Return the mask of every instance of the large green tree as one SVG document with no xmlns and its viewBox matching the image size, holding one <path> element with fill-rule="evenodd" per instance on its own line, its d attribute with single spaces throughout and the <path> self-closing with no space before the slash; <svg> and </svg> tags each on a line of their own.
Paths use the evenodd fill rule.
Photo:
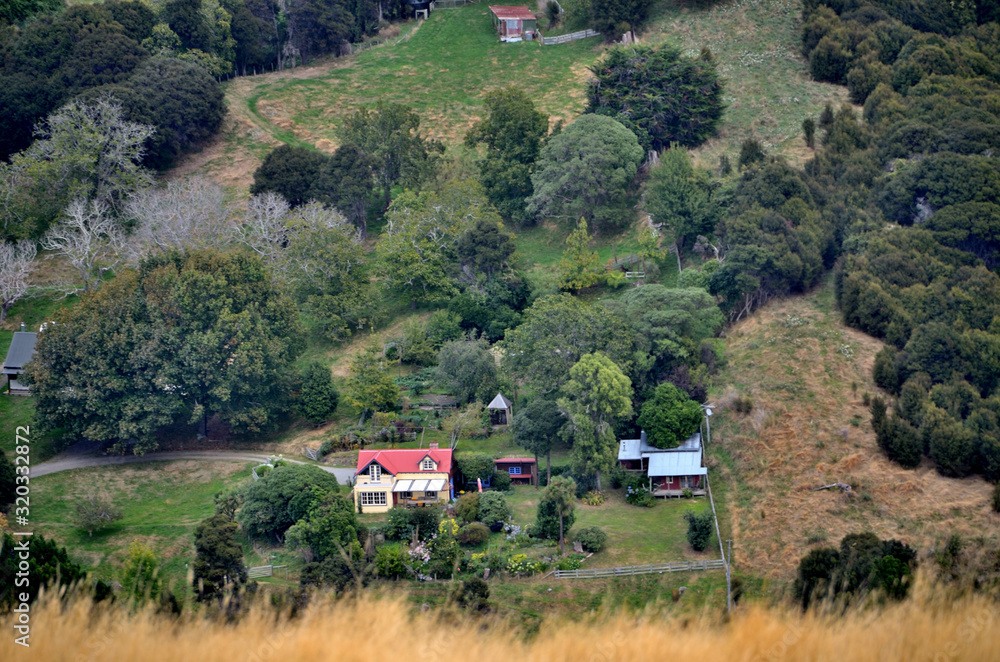
<svg viewBox="0 0 1000 662">
<path fill-rule="evenodd" d="M 246 490 L 244 501 L 237 518 L 242 529 L 250 536 L 263 537 L 280 541 L 291 526 L 309 514 L 316 504 L 317 495 L 315 489 L 334 494 L 339 492 L 338 483 L 334 475 L 314 465 L 288 464 L 274 468 L 258 481 L 252 483 Z"/>
<path fill-rule="evenodd" d="M 483 143 L 486 149 L 485 157 L 479 162 L 480 178 L 488 198 L 505 220 L 519 224 L 528 220 L 524 211 L 525 200 L 531 195 L 533 189 L 531 177 L 543 137 L 548 133 L 548 116 L 535 110 L 530 97 L 517 87 L 509 86 L 488 91 L 485 96 L 487 115 L 473 126 L 466 135 L 465 142 L 470 148 Z"/>
<path fill-rule="evenodd" d="M 140 454 L 157 447 L 155 430 L 184 416 L 204 434 L 207 419 L 217 413 L 235 432 L 255 432 L 267 428 L 288 404 L 288 368 L 302 346 L 293 302 L 281 293 L 258 258 L 242 252 L 197 251 L 187 254 L 167 254 L 144 261 L 139 271 L 123 270 L 114 280 L 57 317 L 57 324 L 39 338 L 36 355 L 25 376 L 35 395 L 37 416 L 48 425 L 66 428 L 70 434 L 106 443 L 121 451 L 128 449 Z"/>
<path fill-rule="evenodd" d="M 391 202 L 391 186 L 398 184 L 417 186 L 433 174 L 437 167 L 437 155 L 444 152 L 444 145 L 419 134 L 420 117 L 413 109 L 405 105 L 384 102 L 380 100 L 373 109 L 362 108 L 345 120 L 340 134 L 344 140 L 356 146 L 372 162 L 377 184 L 382 188 L 382 207 L 386 210 Z"/>
<path fill-rule="evenodd" d="M 345 398 L 347 402 L 361 410 L 361 423 L 369 413 L 386 410 L 395 406 L 399 398 L 399 390 L 390 373 L 381 349 L 378 345 L 372 344 L 367 347 L 351 361 L 350 375 L 345 385 Z"/>
<path fill-rule="evenodd" d="M 523 323 L 507 333 L 503 343 L 503 368 L 512 379 L 526 382 L 542 395 L 556 392 L 569 378 L 570 369 L 585 354 L 602 350 L 619 366 L 627 366 L 633 351 L 634 338 L 629 324 L 604 306 L 591 304 L 566 294 L 541 297 L 526 311 Z"/>
<path fill-rule="evenodd" d="M 699 235 L 711 235 L 723 210 L 714 198 L 714 189 L 708 172 L 694 168 L 686 150 L 676 146 L 663 153 L 659 164 L 651 170 L 646 193 L 646 207 L 655 222 L 667 226 L 671 230 L 678 248 L 693 244 Z"/>
<path fill-rule="evenodd" d="M 104 97 L 88 102 L 72 102 L 47 117 L 36 133 L 37 138 L 30 148 L 12 157 L 10 164 L 0 164 L 0 218 L 6 231 L 16 238 L 38 237 L 74 199 L 89 201 L 118 212 L 130 195 L 152 183 L 151 173 L 140 164 L 144 154 L 144 142 L 155 132 L 152 126 L 128 121 L 121 105 L 112 99 Z"/>
<path fill-rule="evenodd" d="M 499 221 L 474 180 L 449 184 L 440 192 L 404 193 L 395 200 L 386 216 L 386 227 L 376 246 L 376 268 L 382 286 L 393 291 L 406 293 L 415 307 L 418 302 L 433 302 L 448 298 L 456 292 L 454 278 L 457 274 L 459 260 L 457 250 L 464 233 L 482 221 L 495 222 Z M 472 257 L 475 261 L 481 256 L 477 251 Z M 490 259 L 484 250 L 483 259 Z"/>
<path fill-rule="evenodd" d="M 659 46 L 631 45 L 620 47 L 612 47 L 592 69 L 595 79 L 589 84 L 587 111 L 612 117 L 633 131 L 645 149 L 660 150 L 674 141 L 684 147 L 695 147 L 714 135 L 721 120 L 724 107 L 722 96 L 723 87 L 712 59 L 704 54 L 694 58 L 683 55 L 680 49 L 667 45 Z"/>
<path fill-rule="evenodd" d="M 535 532 L 542 537 L 557 537 L 559 544 L 560 554 L 564 554 L 564 541 L 566 531 L 571 528 L 575 518 L 574 514 L 576 485 L 572 478 L 565 476 L 557 476 L 547 487 L 539 503 L 535 526 Z M 557 528 L 551 525 L 558 524 Z"/>
<path fill-rule="evenodd" d="M 563 387 L 564 397 L 558 400 L 559 407 L 567 416 L 568 420 L 562 429 L 562 436 L 573 445 L 572 456 L 574 469 L 579 475 L 594 472 L 597 489 L 601 489 L 601 471 L 609 471 L 613 467 L 618 443 L 615 432 L 615 424 L 632 415 L 632 385 L 630 380 L 614 362 L 603 352 L 598 351 L 591 354 L 586 354 L 570 369 L 570 378 Z"/>
<path fill-rule="evenodd" d="M 593 28 L 601 33 L 608 39 L 619 39 L 624 32 L 641 28 L 648 18 L 652 0 L 589 0 L 590 23 Z"/>
<path fill-rule="evenodd" d="M 253 174 L 254 182 L 250 189 L 250 194 L 255 195 L 268 191 L 278 193 L 293 207 L 319 199 L 317 187 L 321 171 L 327 164 L 328 158 L 321 152 L 303 147 L 296 147 L 283 144 L 271 151 Z"/>
<path fill-rule="evenodd" d="M 314 360 L 306 369 L 303 378 L 298 407 L 302 414 L 314 425 L 322 424 L 330 418 L 336 410 L 339 402 L 339 394 L 332 380 L 330 368 Z"/>
<path fill-rule="evenodd" d="M 538 217 L 552 217 L 575 220 L 584 217 L 598 232 L 619 229 L 632 220 L 631 208 L 636 175 L 644 156 L 644 151 L 633 133 L 619 122 L 607 116 L 588 114 L 577 118 L 572 124 L 549 140 L 541 150 L 535 171 L 531 176 L 534 192 L 527 202 L 527 212 Z"/>
<path fill-rule="evenodd" d="M 498 388 L 496 362 L 485 340 L 481 339 L 456 340 L 443 344 L 438 356 L 437 377 L 455 396 L 461 404 L 475 400 L 487 402 L 494 396 Z"/>
<path fill-rule="evenodd" d="M 643 404 L 637 423 L 647 432 L 649 443 L 658 448 L 675 448 L 699 429 L 702 418 L 700 405 L 671 383 L 662 383 L 654 391 L 653 396 Z"/>
<path fill-rule="evenodd" d="M 537 467 L 539 455 L 545 455 L 547 459 L 547 484 L 552 481 L 551 451 L 560 429 L 565 424 L 566 420 L 556 401 L 542 398 L 535 398 L 524 407 L 518 409 L 514 415 L 511 427 L 514 442 L 534 454 Z"/>
<path fill-rule="evenodd" d="M 196 529 L 194 537 L 196 556 L 193 566 L 193 586 L 197 591 L 200 599 L 205 600 L 215 597 L 222 598 L 227 588 L 245 583 L 247 579 L 242 546 L 237 539 L 238 525 L 224 515 L 216 514 L 201 522 Z"/>
</svg>

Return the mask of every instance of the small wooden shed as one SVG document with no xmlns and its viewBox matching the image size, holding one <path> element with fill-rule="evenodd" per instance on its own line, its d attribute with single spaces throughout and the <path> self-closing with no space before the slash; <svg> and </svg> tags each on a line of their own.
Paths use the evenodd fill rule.
<svg viewBox="0 0 1000 662">
<path fill-rule="evenodd" d="M 499 392 L 496 397 L 488 404 L 487 408 L 490 412 L 491 425 L 509 425 L 512 419 L 512 403 L 501 394 Z"/>
<path fill-rule="evenodd" d="M 29 389 L 15 379 L 24 373 L 24 366 L 31 359 L 35 352 L 35 347 L 37 340 L 37 334 L 32 332 L 15 332 L 2 367 L 2 373 L 8 377 L 8 393 L 15 395 L 29 395 Z"/>
<path fill-rule="evenodd" d="M 523 5 L 517 6 L 491 6 L 489 8 L 492 14 L 493 22 L 501 41 L 508 42 L 517 42 L 523 40 L 534 40 L 538 37 L 537 24 L 537 19 L 527 6 Z"/>
<path fill-rule="evenodd" d="M 532 458 L 516 457 L 514 458 L 500 458 L 494 460 L 496 471 L 506 473 L 510 476 L 512 484 L 521 484 L 536 485 L 538 480 L 537 467 L 535 460 Z"/>
</svg>

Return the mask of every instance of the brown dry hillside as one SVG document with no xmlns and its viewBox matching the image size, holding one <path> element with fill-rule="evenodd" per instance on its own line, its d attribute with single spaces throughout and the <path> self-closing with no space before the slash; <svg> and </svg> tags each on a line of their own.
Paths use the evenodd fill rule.
<svg viewBox="0 0 1000 662">
<path fill-rule="evenodd" d="M 865 393 L 879 394 L 871 379 L 871 367 L 882 342 L 842 325 L 834 299 L 832 283 L 828 281 L 811 294 L 773 302 L 729 331 L 727 343 L 728 360 L 716 401 L 721 415 L 713 418 L 713 454 L 728 489 L 736 565 L 752 573 L 778 580 L 792 579 L 798 560 L 812 547 L 837 544 L 845 534 L 870 530 L 882 537 L 896 538 L 924 551 L 956 532 L 964 537 L 997 537 L 1000 518 L 988 509 L 989 485 L 980 478 L 953 479 L 939 476 L 926 459 L 916 470 L 906 470 L 888 461 L 877 447 L 863 400 Z M 816 487 L 840 480 L 855 487 L 851 496 L 836 490 L 812 491 Z M 737 396 L 749 396 L 754 404 L 751 413 L 738 414 L 732 405 Z"/>
</svg>

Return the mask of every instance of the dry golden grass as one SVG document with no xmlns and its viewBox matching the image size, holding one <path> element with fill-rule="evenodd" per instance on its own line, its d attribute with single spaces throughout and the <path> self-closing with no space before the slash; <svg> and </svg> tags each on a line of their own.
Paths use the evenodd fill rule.
<svg viewBox="0 0 1000 662">
<path fill-rule="evenodd" d="M 14 644 L 12 615 L 0 619 L 5 636 L 0 641 L 0 659 L 50 660 L 252 661 L 385 660 L 407 659 L 500 661 L 621 660 L 645 659 L 654 651 L 669 651 L 670 658 L 727 660 L 894 661 L 940 660 L 995 661 L 1000 645 L 996 605 L 983 597 L 951 601 L 938 596 L 835 617 L 757 606 L 740 608 L 728 624 L 708 616 L 695 619 L 623 614 L 545 622 L 536 636 L 527 639 L 503 624 L 469 620 L 450 611 L 413 614 L 401 598 L 377 599 L 370 597 L 333 603 L 318 601 L 292 621 L 259 609 L 232 625 L 192 615 L 176 620 L 147 611 L 132 614 L 121 608 L 95 607 L 87 601 L 78 601 L 61 610 L 57 601 L 47 600 L 32 608 L 30 651 Z"/>
<path fill-rule="evenodd" d="M 888 462 L 877 446 L 862 395 L 880 393 L 871 380 L 871 367 L 883 343 L 842 325 L 833 301 L 832 287 L 828 282 L 812 294 L 772 303 L 731 330 L 727 344 L 729 359 L 720 406 L 722 415 L 714 419 L 713 442 L 727 452 L 732 461 L 723 467 L 723 477 L 735 489 L 730 500 L 736 565 L 770 579 L 791 580 L 798 561 L 815 544 L 836 545 L 845 534 L 871 530 L 881 537 L 899 539 L 922 551 L 956 533 L 964 537 L 995 536 L 1000 518 L 988 508 L 989 485 L 980 478 L 953 479 L 939 476 L 927 460 L 913 471 Z M 737 393 L 751 397 L 755 408 L 747 415 L 728 408 Z M 849 497 L 838 490 L 812 491 L 816 487 L 840 480 L 856 487 Z"/>
</svg>

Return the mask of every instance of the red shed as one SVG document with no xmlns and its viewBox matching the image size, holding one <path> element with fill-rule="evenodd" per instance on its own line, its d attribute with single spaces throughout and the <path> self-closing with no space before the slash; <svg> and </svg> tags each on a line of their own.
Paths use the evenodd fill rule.
<svg viewBox="0 0 1000 662">
<path fill-rule="evenodd" d="M 510 476 L 512 484 L 526 484 L 533 485 L 537 484 L 537 467 L 534 458 L 500 458 L 493 461 L 497 471 L 504 471 Z"/>
<path fill-rule="evenodd" d="M 490 10 L 493 16 L 493 23 L 502 41 L 511 42 L 524 40 L 534 40 L 537 36 L 537 20 L 534 14 L 524 5 L 518 6 L 489 6 Z"/>
</svg>

